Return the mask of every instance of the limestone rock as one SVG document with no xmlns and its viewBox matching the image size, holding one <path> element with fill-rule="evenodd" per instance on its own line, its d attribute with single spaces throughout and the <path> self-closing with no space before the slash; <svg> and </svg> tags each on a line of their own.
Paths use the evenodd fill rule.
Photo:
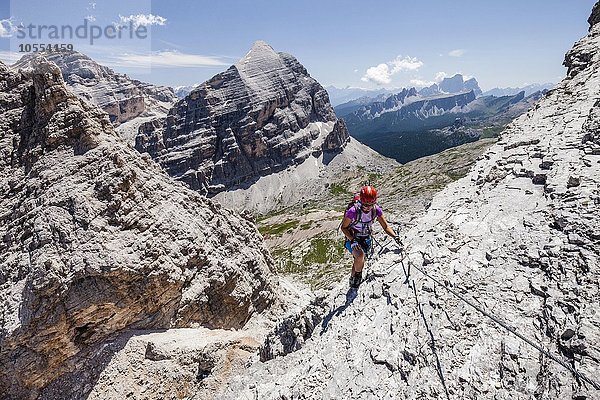
<svg viewBox="0 0 600 400">
<path fill-rule="evenodd" d="M 132 144 L 139 125 L 150 117 L 164 117 L 177 98 L 172 88 L 158 86 L 131 79 L 126 75 L 117 73 L 110 68 L 100 65 L 84 54 L 74 51 L 62 51 L 34 53 L 25 56 L 12 67 L 16 69 L 29 68 L 37 58 L 43 57 L 57 65 L 60 69 L 64 80 L 67 86 L 73 93 L 103 109 L 108 114 L 111 121 L 123 138 Z"/>
<path fill-rule="evenodd" d="M 427 213 L 403 236 L 408 254 L 404 257 L 391 246 L 366 266 L 364 283 L 353 297 L 343 282 L 322 302 L 328 310 L 316 326 L 309 338 L 302 336 L 303 318 L 289 319 L 281 338 L 303 338 L 301 349 L 254 365 L 229 386 L 222 398 L 299 399 L 345 398 L 360 399 L 474 398 L 479 399 L 600 399 L 600 300 L 598 284 L 600 275 L 600 155 L 588 151 L 589 139 L 583 140 L 597 125 L 596 105 L 600 83 L 600 25 L 596 24 L 569 54 L 574 63 L 567 77 L 525 114 L 515 120 L 465 177 L 457 180 L 435 196 Z M 583 379 L 514 335 L 515 330 L 587 378 Z M 505 323 L 504 328 L 457 296 L 467 299 Z M 542 173 L 540 159 L 553 161 Z M 578 185 L 569 184 L 570 177 L 579 177 Z"/>
<path fill-rule="evenodd" d="M 590 30 L 597 24 L 600 22 L 600 3 L 596 3 L 588 20 L 588 22 L 590 26 Z"/>
<path fill-rule="evenodd" d="M 182 328 L 159 332 L 142 332 L 130 338 L 123 344 L 118 341 L 112 346 L 122 347 L 104 368 L 87 399 L 101 400 L 126 398 L 137 399 L 145 399 L 190 398 L 195 395 L 205 398 L 214 398 L 210 395 L 223 385 L 237 369 L 242 369 L 244 365 L 258 350 L 260 343 L 243 331 L 199 328 Z"/>
<path fill-rule="evenodd" d="M 132 329 L 162 329 L 197 325 L 209 328 L 240 328 L 254 314 L 262 311 L 276 301 L 277 285 L 271 278 L 272 261 L 254 225 L 169 178 L 152 160 L 139 154 L 116 135 L 105 112 L 68 92 L 58 66 L 38 58 L 27 71 L 14 71 L 0 63 L 0 296 L 0 390 L 3 398 L 58 398 L 50 393 L 60 393 L 59 398 L 84 398 L 102 365 L 96 357 L 110 340 Z M 69 376 L 86 376 L 64 386 Z"/>
<path fill-rule="evenodd" d="M 340 151 L 350 139 L 348 131 L 344 121 L 342 120 L 337 120 L 332 130 L 327 135 L 324 140 L 322 147 L 324 151 Z"/>
<path fill-rule="evenodd" d="M 238 185 L 248 185 L 259 177 L 271 174 L 301 163 L 315 151 L 319 151 L 324 138 L 330 131 L 322 132 L 321 128 L 327 123 L 337 121 L 326 92 L 320 84 L 310 77 L 307 71 L 293 56 L 283 53 L 276 53 L 268 44 L 259 41 L 255 43 L 249 53 L 236 64 L 197 87 L 171 109 L 162 126 L 158 127 L 154 124 L 144 125 L 136 138 L 136 148 L 141 152 L 147 152 L 162 165 L 170 175 L 185 182 L 192 188 L 211 195 Z M 347 140 L 347 131 L 338 123 L 338 129 L 326 143 L 327 150 L 334 150 L 336 146 L 343 146 Z"/>
</svg>

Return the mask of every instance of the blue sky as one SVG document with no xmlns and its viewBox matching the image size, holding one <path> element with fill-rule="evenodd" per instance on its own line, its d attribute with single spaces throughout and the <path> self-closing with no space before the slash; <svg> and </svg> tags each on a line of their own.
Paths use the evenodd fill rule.
<svg viewBox="0 0 600 400">
<path fill-rule="evenodd" d="M 15 30 L 19 23 L 37 25 L 82 25 L 84 19 L 103 28 L 114 23 L 124 24 L 133 21 L 149 30 L 148 38 L 123 40 L 99 38 L 92 46 L 87 39 L 52 40 L 53 43 L 72 43 L 75 48 L 118 71 L 144 81 L 175 86 L 202 82 L 234 63 L 247 52 L 255 40 L 265 40 L 276 50 L 293 54 L 319 82 L 325 85 L 364 87 L 393 87 L 422 86 L 456 73 L 476 77 L 483 89 L 559 81 L 566 74 L 562 63 L 565 52 L 588 31 L 587 19 L 596 0 L 506 0 L 499 2 L 468 0 L 324 1 L 244 1 L 218 0 L 142 1 L 108 0 L 84 1 L 0 0 L 0 58 L 14 61 L 20 44 L 41 42 L 33 39 L 18 39 Z"/>
</svg>

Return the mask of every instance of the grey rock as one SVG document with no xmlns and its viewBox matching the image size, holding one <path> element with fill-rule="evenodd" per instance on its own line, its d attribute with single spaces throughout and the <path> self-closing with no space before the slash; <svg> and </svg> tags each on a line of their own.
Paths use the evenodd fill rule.
<svg viewBox="0 0 600 400">
<path fill-rule="evenodd" d="M 472 78 L 465 81 L 463 76 L 460 74 L 455 74 L 454 76 L 443 79 L 440 83 L 432 85 L 419 91 L 419 94 L 423 96 L 430 96 L 442 93 L 454 93 L 467 92 L 473 90 L 476 96 L 482 95 L 482 91 L 480 88 L 476 79 Z"/>
<path fill-rule="evenodd" d="M 592 148 L 591 154 L 595 154 L 594 150 L 597 150 L 597 147 L 600 147 L 600 100 L 597 100 L 594 105 L 592 109 L 590 110 L 589 115 L 583 127 L 584 132 L 584 136 L 582 139 L 582 143 L 584 144 L 588 143 L 597 146 Z"/>
<path fill-rule="evenodd" d="M 326 152 L 330 152 L 341 151 L 350 138 L 347 128 L 343 120 L 337 120 L 331 132 L 327 134 L 323 143 L 322 148 Z"/>
<path fill-rule="evenodd" d="M 580 184 L 580 178 L 575 176 L 569 176 L 569 178 L 567 184 L 567 188 L 579 186 Z"/>
<path fill-rule="evenodd" d="M 272 260 L 253 224 L 172 180 L 152 161 L 142 156 L 115 134 L 107 113 L 68 92 L 58 66 L 38 58 L 29 70 L 14 72 L 0 62 L 0 189 L 0 299 L 0 392 L 3 398 L 84 398 L 104 362 L 100 354 L 114 338 L 133 329 L 162 329 L 200 325 L 211 328 L 240 328 L 253 314 L 262 312 L 277 300 L 277 284 L 272 278 Z"/>
<path fill-rule="evenodd" d="M 588 19 L 588 22 L 590 26 L 589 28 L 590 32 L 591 30 L 594 26 L 600 22 L 600 3 L 597 2 L 594 6 L 592 13 Z"/>
<path fill-rule="evenodd" d="M 547 175 L 545 174 L 535 174 L 532 178 L 532 182 L 537 185 L 543 185 L 546 183 Z"/>
<path fill-rule="evenodd" d="M 598 53 L 591 48 L 585 44 L 587 44 L 585 38 L 576 43 L 572 49 L 566 54 L 563 64 L 568 68 L 567 75 L 569 77 L 573 77 L 587 67 L 593 65 L 592 61 L 597 54 Z M 589 29 L 590 34 L 595 34 L 599 27 L 598 22 L 600 19 L 600 6 L 597 1 L 588 20 L 590 26 Z"/>
<path fill-rule="evenodd" d="M 290 166 L 298 165 L 315 151 L 321 151 L 319 138 L 326 135 L 316 123 L 337 122 L 325 90 L 311 77 L 303 66 L 292 56 L 284 53 L 276 53 L 268 44 L 259 41 L 255 43 L 249 53 L 235 65 L 200 85 L 172 108 L 161 126 L 144 125 L 136 138 L 136 148 L 141 152 L 147 152 L 162 165 L 170 175 L 185 182 L 192 188 L 212 195 L 238 185 L 249 185 L 259 177 L 281 171 Z M 337 129 L 325 140 L 324 149 L 330 151 L 347 142 L 347 132 L 343 124 L 336 124 Z"/>
<path fill-rule="evenodd" d="M 571 51 L 572 60 L 584 61 L 577 53 L 589 54 L 588 63 L 583 63 L 530 111 L 513 122 L 494 146 L 476 163 L 468 175 L 452 183 L 435 196 L 426 214 L 402 238 L 408 253 L 404 258 L 390 251 L 366 267 L 367 278 L 350 304 L 343 295 L 346 287 L 342 282 L 327 299 L 332 317 L 321 330 L 316 329 L 299 350 L 253 366 L 228 387 L 223 399 L 253 398 L 272 399 L 374 398 L 379 399 L 464 398 L 491 399 L 528 398 L 599 398 L 600 390 L 511 333 L 517 331 L 581 374 L 599 385 L 600 307 L 598 285 L 600 278 L 600 248 L 597 243 L 600 226 L 600 164 L 597 156 L 585 155 L 581 143 L 583 127 L 596 123 L 594 109 L 600 85 L 600 31 L 597 24 Z M 512 174 L 515 159 L 521 159 L 524 168 L 542 176 L 529 155 L 542 153 L 555 163 L 543 173 L 547 191 L 532 180 Z M 446 286 L 509 325 L 505 329 L 442 287 Z M 569 176 L 583 176 L 579 185 L 566 189 Z M 388 272 L 382 275 L 368 274 L 372 270 Z M 595 245 L 579 245 L 568 242 L 586 243 Z M 408 266 L 413 266 L 408 280 Z"/>
<path fill-rule="evenodd" d="M 32 53 L 25 56 L 14 65 L 13 69 L 22 69 L 31 68 L 32 63 L 42 57 L 56 64 L 60 69 L 64 80 L 68 88 L 74 93 L 87 101 L 97 105 L 107 113 L 112 123 L 116 127 L 141 117 L 158 116 L 164 116 L 175 102 L 177 98 L 172 88 L 153 85 L 129 78 L 127 75 L 117 73 L 110 68 L 100 65 L 87 56 L 76 51 L 65 51 L 59 51 Z M 118 131 L 127 141 L 132 142 L 132 136 L 131 131 L 137 131 L 138 122 L 123 127 Z"/>
</svg>

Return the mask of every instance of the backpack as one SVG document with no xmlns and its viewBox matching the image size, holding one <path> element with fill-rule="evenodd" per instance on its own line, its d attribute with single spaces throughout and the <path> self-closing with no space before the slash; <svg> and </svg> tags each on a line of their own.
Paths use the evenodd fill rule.
<svg viewBox="0 0 600 400">
<path fill-rule="evenodd" d="M 342 221 L 347 211 L 353 207 L 356 207 L 357 212 L 355 217 L 350 226 L 356 225 L 360 221 L 362 221 L 362 211 L 360 199 L 360 193 L 358 192 L 354 194 L 353 199 L 349 203 L 345 209 L 342 217 Z M 377 203 L 371 208 L 371 217 L 370 221 L 376 220 L 376 215 Z M 338 231 L 341 227 L 343 223 L 341 221 L 338 227 Z M 369 228 L 369 234 L 371 233 Z"/>
</svg>

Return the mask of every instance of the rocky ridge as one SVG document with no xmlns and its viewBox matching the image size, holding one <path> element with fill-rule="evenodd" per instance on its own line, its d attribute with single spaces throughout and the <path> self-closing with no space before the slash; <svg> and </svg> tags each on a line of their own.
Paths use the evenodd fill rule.
<svg viewBox="0 0 600 400">
<path fill-rule="evenodd" d="M 117 73 L 108 67 L 100 65 L 89 57 L 78 51 L 62 51 L 33 53 L 25 56 L 12 67 L 16 69 L 29 68 L 36 58 L 42 57 L 56 64 L 60 69 L 64 80 L 68 88 L 74 93 L 87 101 L 97 105 L 109 115 L 110 120 L 118 133 L 128 142 L 133 144 L 135 136 L 140 125 L 144 122 L 165 116 L 177 99 L 172 88 L 153 85 L 130 78 L 126 75 Z"/>
<path fill-rule="evenodd" d="M 136 139 L 136 150 L 147 152 L 172 176 L 188 184 L 191 188 L 210 195 L 235 187 L 247 187 L 260 177 L 284 170 L 290 166 L 299 165 L 310 156 L 340 151 L 349 139 L 344 123 L 338 122 L 329 103 L 327 93 L 295 58 L 285 53 L 276 53 L 268 44 L 259 41 L 238 63 L 199 86 L 171 109 L 165 121 L 148 123 L 142 126 Z"/>
<path fill-rule="evenodd" d="M 528 399 L 600 399 L 600 296 L 600 244 L 598 215 L 600 206 L 600 146 L 598 142 L 600 123 L 600 29 L 597 4 L 592 14 L 590 34 L 578 42 L 567 56 L 568 77 L 502 134 L 501 140 L 485 153 L 466 177 L 453 183 L 435 197 L 426 215 L 405 235 L 406 259 L 391 248 L 368 267 L 367 277 L 356 296 L 342 284 L 325 300 L 325 312 L 308 308 L 305 317 L 283 321 L 279 333 L 265 343 L 263 362 L 256 363 L 220 398 L 303 399 L 340 398 L 367 399 L 419 398 Z M 521 333 L 588 379 L 584 380 L 512 334 L 511 330 Z M 504 322 L 510 329 L 503 328 L 449 292 L 445 285 Z M 424 275 L 409 265 L 423 269 L 429 276 Z M 315 314 L 323 313 L 323 318 L 315 322 Z"/>
<path fill-rule="evenodd" d="M 0 298 L 0 392 L 3 398 L 84 398 L 120 343 L 137 330 L 200 326 L 211 329 L 241 328 L 254 316 L 277 302 L 278 285 L 272 278 L 272 260 L 253 224 L 172 180 L 150 159 L 139 154 L 115 134 L 107 114 L 68 91 L 59 68 L 43 59 L 37 59 L 29 70 L 15 71 L 0 63 L 0 172 Z"/>
</svg>

